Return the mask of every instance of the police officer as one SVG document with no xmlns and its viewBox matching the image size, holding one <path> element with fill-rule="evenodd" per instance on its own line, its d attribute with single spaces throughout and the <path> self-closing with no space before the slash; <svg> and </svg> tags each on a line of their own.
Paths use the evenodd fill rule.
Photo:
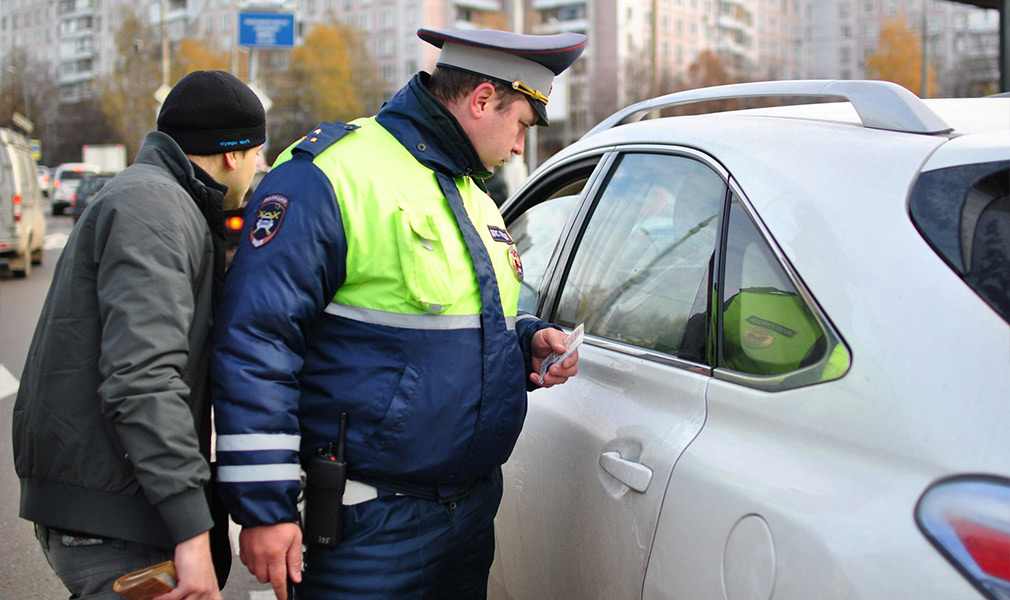
<svg viewBox="0 0 1010 600">
<path fill-rule="evenodd" d="M 526 129 L 547 123 L 546 106 L 553 78 L 579 58 L 587 39 L 581 35 L 528 36 L 496 31 L 420 31 L 418 37 L 442 50 L 434 73 L 419 73 L 374 116 L 349 123 L 323 123 L 282 154 L 249 203 L 243 239 L 228 276 L 214 342 L 215 402 L 220 489 L 241 530 L 241 559 L 261 582 L 271 581 L 278 598 L 286 598 L 286 578 L 296 581 L 299 598 L 484 598 L 493 553 L 493 521 L 502 493 L 501 465 L 511 453 L 525 415 L 527 390 L 562 383 L 577 372 L 577 352 L 539 378 L 540 363 L 552 352 L 564 352 L 563 331 L 517 310 L 522 261 L 495 205 L 478 182 L 523 150 Z M 329 546 L 329 535 L 309 539 L 305 573 L 301 572 L 302 537 L 296 503 L 302 487 L 299 468 L 341 437 L 341 414 L 346 416 L 346 457 L 349 475 L 344 496 L 333 503 L 343 521 L 338 544 Z M 326 512 L 311 493 L 307 514 Z M 307 490 L 313 489 L 314 468 L 308 468 Z"/>
</svg>

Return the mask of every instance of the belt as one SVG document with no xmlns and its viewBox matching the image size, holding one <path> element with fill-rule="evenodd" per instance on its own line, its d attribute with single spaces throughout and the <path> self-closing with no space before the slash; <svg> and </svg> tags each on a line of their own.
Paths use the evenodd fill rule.
<svg viewBox="0 0 1010 600">
<path fill-rule="evenodd" d="M 372 486 L 384 495 L 404 496 L 418 498 L 446 505 L 466 498 L 481 478 L 464 483 L 440 486 L 416 484 L 390 479 L 366 477 L 359 477 L 359 483 L 367 482 L 366 486 Z"/>
<path fill-rule="evenodd" d="M 343 498 L 343 505 L 348 506 L 354 505 L 369 501 L 378 497 L 378 491 L 376 487 L 357 481 L 351 480 L 347 480 L 345 486 Z"/>
</svg>

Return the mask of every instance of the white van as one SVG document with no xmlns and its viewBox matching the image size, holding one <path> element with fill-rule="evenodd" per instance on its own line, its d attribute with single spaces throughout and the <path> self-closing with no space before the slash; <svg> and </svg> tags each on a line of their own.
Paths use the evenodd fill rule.
<svg viewBox="0 0 1010 600">
<path fill-rule="evenodd" d="M 24 136 L 12 129 L 0 128 L 0 267 L 7 267 L 15 277 L 26 277 L 30 274 L 32 265 L 42 264 L 46 223 L 36 171 L 36 165 L 28 142 Z"/>
</svg>

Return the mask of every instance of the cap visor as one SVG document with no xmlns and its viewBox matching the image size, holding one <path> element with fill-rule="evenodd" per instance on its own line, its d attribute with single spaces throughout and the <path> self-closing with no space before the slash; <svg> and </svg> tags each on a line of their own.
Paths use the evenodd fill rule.
<svg viewBox="0 0 1010 600">
<path fill-rule="evenodd" d="M 536 125 L 545 127 L 549 126 L 547 114 L 547 106 L 540 102 L 527 98 L 527 99 L 532 106 L 538 117 Z"/>
</svg>

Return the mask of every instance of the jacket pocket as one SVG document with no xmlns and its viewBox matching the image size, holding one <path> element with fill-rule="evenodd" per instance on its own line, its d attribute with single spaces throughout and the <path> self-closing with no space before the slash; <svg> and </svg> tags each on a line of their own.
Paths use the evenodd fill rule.
<svg viewBox="0 0 1010 600">
<path fill-rule="evenodd" d="M 381 422 L 373 433 L 372 438 L 369 442 L 378 452 L 386 454 L 392 453 L 399 458 L 408 458 L 399 456 L 399 449 L 395 446 L 402 443 L 406 425 L 411 422 L 411 415 L 415 392 L 421 378 L 420 372 L 409 365 L 405 365 L 400 380 L 389 401 L 386 412 Z"/>
<path fill-rule="evenodd" d="M 415 207 L 401 203 L 399 207 L 399 227 L 397 237 L 398 252 L 404 281 L 411 302 L 426 312 L 434 314 L 443 313 L 453 302 L 453 273 L 438 225 L 436 216 Z"/>
</svg>

